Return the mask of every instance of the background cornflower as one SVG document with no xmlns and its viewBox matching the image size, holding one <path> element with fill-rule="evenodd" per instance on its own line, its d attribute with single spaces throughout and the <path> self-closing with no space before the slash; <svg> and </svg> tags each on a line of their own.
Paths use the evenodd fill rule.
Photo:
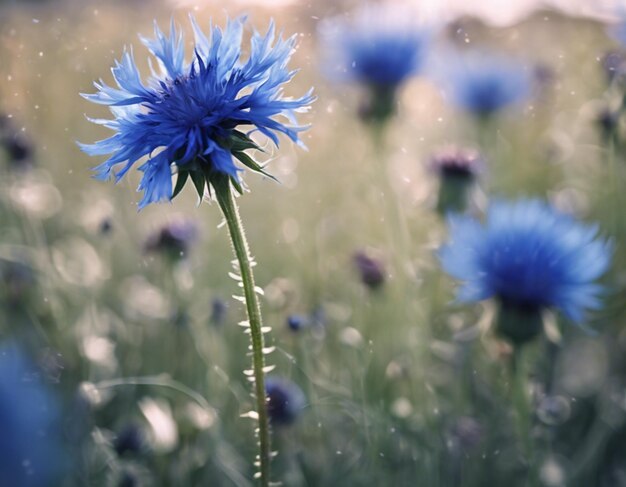
<svg viewBox="0 0 626 487">
<path fill-rule="evenodd" d="M 601 65 L 606 77 L 608 84 L 612 83 L 615 79 L 623 76 L 626 69 L 626 54 L 619 50 L 610 50 L 604 54 L 601 60 Z"/>
<path fill-rule="evenodd" d="M 277 133 L 283 133 L 299 144 L 298 132 L 305 128 L 295 124 L 295 113 L 306 109 L 314 98 L 310 93 L 296 99 L 283 96 L 282 85 L 290 81 L 295 73 L 286 67 L 295 45 L 295 36 L 288 39 L 276 38 L 273 23 L 264 36 L 254 31 L 251 41 L 251 50 L 246 62 L 242 61 L 241 43 L 245 18 L 230 20 L 224 30 L 214 26 L 209 40 L 192 17 L 195 41 L 194 56 L 190 62 L 185 62 L 183 35 L 172 22 L 168 37 L 155 24 L 155 39 L 141 39 L 157 61 L 161 71 L 152 75 L 147 85 L 142 82 L 132 50 L 126 52 L 111 71 L 119 88 L 110 87 L 103 80 L 95 83 L 98 93 L 83 96 L 91 102 L 110 106 L 114 120 L 91 120 L 114 131 L 115 135 L 93 144 L 79 144 L 91 156 L 112 155 L 95 169 L 97 179 L 107 179 L 113 175 L 118 182 L 142 158 L 148 157 L 138 168 L 144 174 L 138 188 L 145 193 L 138 207 L 173 198 L 191 177 L 200 197 L 215 174 L 225 174 L 241 191 L 239 171 L 233 157 L 255 172 L 265 172 L 245 151 L 259 147 L 237 127 L 248 126 L 278 144 Z M 178 173 L 176 188 L 172 186 L 172 170 Z M 277 120 L 281 116 L 287 124 Z"/>
<path fill-rule="evenodd" d="M 288 379 L 268 376 L 266 382 L 266 389 L 268 406 L 268 410 L 272 424 L 275 426 L 286 425 L 293 423 L 305 407 L 306 401 L 304 394 L 298 385 Z"/>
<path fill-rule="evenodd" d="M 42 382 L 39 371 L 32 365 L 18 346 L 14 344 L 5 344 L 0 347 L 0 427 L 2 431 L 0 438 L 0 485 L 19 487 L 36 487 L 54 485 L 63 466 L 60 417 L 57 402 Z"/>
<path fill-rule="evenodd" d="M 481 119 L 487 118 L 510 106 L 523 101 L 531 94 L 532 82 L 531 75 L 520 61 L 487 51 L 472 50 L 460 53 L 442 54 L 433 69 L 435 78 L 439 79 L 445 94 L 454 105 L 474 116 Z"/>
<path fill-rule="evenodd" d="M 158 229 L 148 236 L 144 245 L 144 251 L 148 253 L 161 253 L 174 260 L 185 257 L 189 251 L 191 246 L 198 236 L 198 228 L 194 222 L 181 220 L 183 221 L 172 221 Z"/>
<path fill-rule="evenodd" d="M 360 84 L 366 88 L 367 96 L 361 107 L 360 113 L 365 120 L 384 123 L 395 110 L 397 90 L 411 77 L 417 74 L 423 69 L 431 37 L 431 29 L 417 22 L 414 11 L 387 5 L 373 5 L 369 4 L 357 10 L 350 16 L 341 16 L 325 20 L 319 27 L 325 71 L 332 79 Z"/>
<path fill-rule="evenodd" d="M 437 209 L 442 215 L 451 211 L 462 212 L 467 207 L 470 190 L 478 175 L 482 170 L 484 162 L 479 152 L 472 149 L 464 149 L 459 147 L 449 146 L 438 150 L 429 159 L 429 169 L 439 177 L 439 190 L 437 200 Z"/>
<path fill-rule="evenodd" d="M 539 200 L 521 200 L 512 202 L 499 201 L 490 206 L 483 226 L 472 217 L 454 216 L 450 218 L 450 242 L 441 249 L 439 256 L 446 272 L 463 283 L 457 295 L 460 301 L 479 301 L 493 297 L 497 299 L 504 316 L 499 321 L 499 331 L 515 342 L 530 339 L 541 330 L 535 325 L 542 310 L 551 308 L 558 309 L 568 318 L 579 323 L 585 319 L 586 311 L 599 308 L 602 288 L 596 281 L 608 268 L 611 258 L 611 246 L 607 241 L 597 238 L 598 227 L 580 224 L 570 216 L 561 213 Z M 511 325 L 511 316 L 520 314 L 529 319 Z"/>
<path fill-rule="evenodd" d="M 379 289 L 384 283 L 386 279 L 386 269 L 383 260 L 379 257 L 373 255 L 371 251 L 363 250 L 357 250 L 352 257 L 354 267 L 362 283 L 371 290 Z"/>
</svg>

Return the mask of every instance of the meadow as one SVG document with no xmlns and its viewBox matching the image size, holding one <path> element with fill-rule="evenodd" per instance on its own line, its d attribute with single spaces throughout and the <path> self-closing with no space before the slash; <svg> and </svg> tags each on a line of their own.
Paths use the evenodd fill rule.
<svg viewBox="0 0 626 487">
<path fill-rule="evenodd" d="M 288 67 L 300 70 L 284 88 L 287 96 L 300 97 L 312 87 L 316 98 L 297 122 L 311 127 L 299 134 L 306 150 L 281 135 L 279 147 L 253 134 L 262 151 L 249 152 L 278 182 L 247 169 L 241 176 L 248 190 L 237 200 L 254 261 L 266 334 L 268 380 L 289 400 L 271 403 L 272 480 L 286 486 L 553 487 L 626 487 L 626 346 L 624 296 L 626 289 L 626 221 L 624 217 L 626 168 L 626 45 L 601 22 L 544 9 L 508 26 L 492 26 L 477 18 L 445 19 L 431 25 L 428 60 L 394 89 L 388 106 L 374 106 L 370 86 L 333 75 L 322 33 L 325 19 L 348 18 L 361 2 L 291 2 L 281 6 L 223 1 L 199 2 L 196 7 L 163 1 L 0 1 L 0 309 L 0 428 L 8 430 L 0 444 L 0 486 L 188 486 L 256 486 L 255 402 L 250 381 L 249 337 L 240 323 L 247 320 L 228 230 L 218 203 L 207 196 L 201 203 L 190 182 L 173 201 L 150 204 L 138 211 L 140 172 L 132 170 L 116 184 L 92 179 L 92 169 L 106 157 L 89 157 L 76 143 L 92 143 L 111 135 L 85 118 L 112 118 L 108 109 L 81 98 L 100 79 L 113 86 L 110 69 L 131 44 L 140 73 L 149 77 L 148 54 L 137 35 L 152 36 L 154 19 L 167 34 L 171 17 L 184 32 L 187 61 L 194 54 L 189 12 L 207 30 L 245 13 L 243 53 L 254 28 L 264 34 L 270 19 L 298 44 Z M 597 278 L 601 291 L 583 320 L 572 319 L 559 301 L 542 303 L 534 322 L 510 325 L 540 327 L 524 344 L 501 323 L 507 299 L 457 299 L 460 283 L 442 263 L 442 250 L 451 237 L 450 214 L 465 213 L 483 219 L 493 202 L 535 197 L 586 226 L 596 224 L 610 262 Z M 527 94 L 499 111 L 475 113 L 455 102 L 445 83 L 459 79 L 457 54 L 475 49 L 510 57 L 526 76 Z M 16 383 L 6 358 L 19 348 L 27 371 Z M 460 158 L 462 179 L 446 180 L 446 158 Z M 32 405 L 45 395 L 45 412 Z M 600 257 L 579 265 L 593 267 Z M 23 474 L 32 462 L 35 474 Z"/>
</svg>

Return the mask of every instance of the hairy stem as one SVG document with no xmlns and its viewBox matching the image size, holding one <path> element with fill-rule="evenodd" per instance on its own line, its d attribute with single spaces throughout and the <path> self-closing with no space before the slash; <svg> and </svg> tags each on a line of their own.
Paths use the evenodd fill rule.
<svg viewBox="0 0 626 487">
<path fill-rule="evenodd" d="M 256 412 L 258 416 L 259 461 L 261 486 L 266 487 L 270 486 L 270 465 L 271 453 L 268 415 L 265 388 L 264 342 L 260 306 L 255 286 L 254 278 L 252 269 L 253 265 L 238 209 L 229 179 L 225 177 L 218 177 L 213 183 L 218 203 L 224 215 L 229 231 L 234 251 L 239 264 L 243 286 L 251 340 L 254 383 L 254 393 L 256 400 Z"/>
</svg>

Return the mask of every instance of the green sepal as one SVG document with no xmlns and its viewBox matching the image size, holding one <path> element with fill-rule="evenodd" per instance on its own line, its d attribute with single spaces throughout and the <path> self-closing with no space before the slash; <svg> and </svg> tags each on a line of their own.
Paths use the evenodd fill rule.
<svg viewBox="0 0 626 487">
<path fill-rule="evenodd" d="M 252 139 L 245 134 L 237 130 L 233 130 L 229 139 L 227 145 L 231 152 L 241 152 L 250 149 L 258 150 L 264 152 L 262 148 L 257 145 Z"/>
<path fill-rule="evenodd" d="M 179 170 L 176 182 L 176 184 L 171 197 L 172 200 L 178 195 L 185 185 L 188 179 L 189 173 L 189 171 L 183 170 Z"/>
<path fill-rule="evenodd" d="M 205 177 L 204 173 L 200 170 L 193 170 L 189 172 L 192 180 L 196 189 L 198 195 L 201 200 L 204 195 L 205 182 Z"/>
<path fill-rule="evenodd" d="M 239 194 L 239 195 L 243 195 L 244 194 L 244 190 L 240 182 L 235 179 L 234 177 L 230 177 L 230 181 L 234 188 Z"/>
<path fill-rule="evenodd" d="M 279 182 L 277 178 L 270 174 L 265 171 L 262 166 L 252 159 L 249 155 L 244 152 L 232 152 L 233 155 L 243 164 L 250 169 L 254 171 L 262 174 L 267 177 L 268 177 L 276 182 Z"/>
<path fill-rule="evenodd" d="M 200 165 L 200 170 L 206 183 L 206 188 L 209 195 L 209 198 L 212 198 L 212 186 L 211 182 L 213 178 L 214 173 L 211 168 L 209 164 L 202 164 L 204 165 Z"/>
</svg>

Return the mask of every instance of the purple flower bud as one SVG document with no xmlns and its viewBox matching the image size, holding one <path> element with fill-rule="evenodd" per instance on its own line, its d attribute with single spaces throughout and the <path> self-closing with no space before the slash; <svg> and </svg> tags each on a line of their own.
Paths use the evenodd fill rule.
<svg viewBox="0 0 626 487">
<path fill-rule="evenodd" d="M 150 253 L 162 253 L 175 260 L 182 258 L 187 254 L 193 241 L 197 238 L 197 227 L 193 222 L 187 221 L 176 221 L 167 224 L 151 235 L 149 237 L 144 245 L 145 252 Z"/>
<path fill-rule="evenodd" d="M 309 320 L 305 316 L 299 315 L 288 315 L 286 322 L 289 329 L 295 332 L 299 331 L 305 327 L 309 325 Z"/>
<path fill-rule="evenodd" d="M 622 51 L 611 50 L 606 52 L 601 61 L 601 65 L 608 83 L 613 82 L 617 78 L 623 75 L 626 71 L 626 56 Z"/>
<path fill-rule="evenodd" d="M 453 425 L 450 432 L 454 446 L 458 447 L 460 450 L 465 451 L 471 450 L 477 447 L 480 443 L 484 434 L 484 430 L 481 424 L 477 420 L 472 417 L 466 416 L 460 416 Z"/>
<path fill-rule="evenodd" d="M 294 383 L 286 379 L 273 377 L 266 377 L 265 388 L 267 396 L 268 414 L 273 425 L 287 425 L 293 423 L 305 406 L 305 396 L 301 389 Z"/>
<path fill-rule="evenodd" d="M 431 170 L 443 178 L 451 177 L 455 177 L 472 179 L 478 175 L 482 171 L 484 163 L 483 159 L 478 151 L 468 148 L 462 148 L 454 146 L 446 146 L 438 150 L 431 156 L 429 165 Z"/>
<path fill-rule="evenodd" d="M 471 149 L 465 149 L 452 146 L 439 149 L 430 159 L 430 169 L 439 176 L 440 182 L 437 206 L 437 211 L 442 214 L 446 214 L 450 212 L 462 212 L 467 206 L 471 187 L 476 177 L 482 171 L 483 160 L 478 151 Z"/>
<path fill-rule="evenodd" d="M 385 271 L 385 267 L 382 261 L 372 256 L 367 252 L 363 250 L 358 250 L 353 256 L 353 261 L 356 269 L 359 274 L 362 283 L 370 289 L 377 289 L 382 286 L 386 278 Z"/>
<path fill-rule="evenodd" d="M 210 322 L 215 325 L 219 325 L 223 324 L 225 318 L 227 313 L 228 308 L 228 304 L 222 299 L 218 297 L 214 297 L 211 302 L 211 309 Z"/>
<path fill-rule="evenodd" d="M 128 453 L 129 454 L 139 453 L 144 448 L 145 442 L 144 435 L 140 427 L 134 424 L 130 424 L 121 429 L 113 443 L 113 447 L 117 454 L 121 456 Z"/>
</svg>

